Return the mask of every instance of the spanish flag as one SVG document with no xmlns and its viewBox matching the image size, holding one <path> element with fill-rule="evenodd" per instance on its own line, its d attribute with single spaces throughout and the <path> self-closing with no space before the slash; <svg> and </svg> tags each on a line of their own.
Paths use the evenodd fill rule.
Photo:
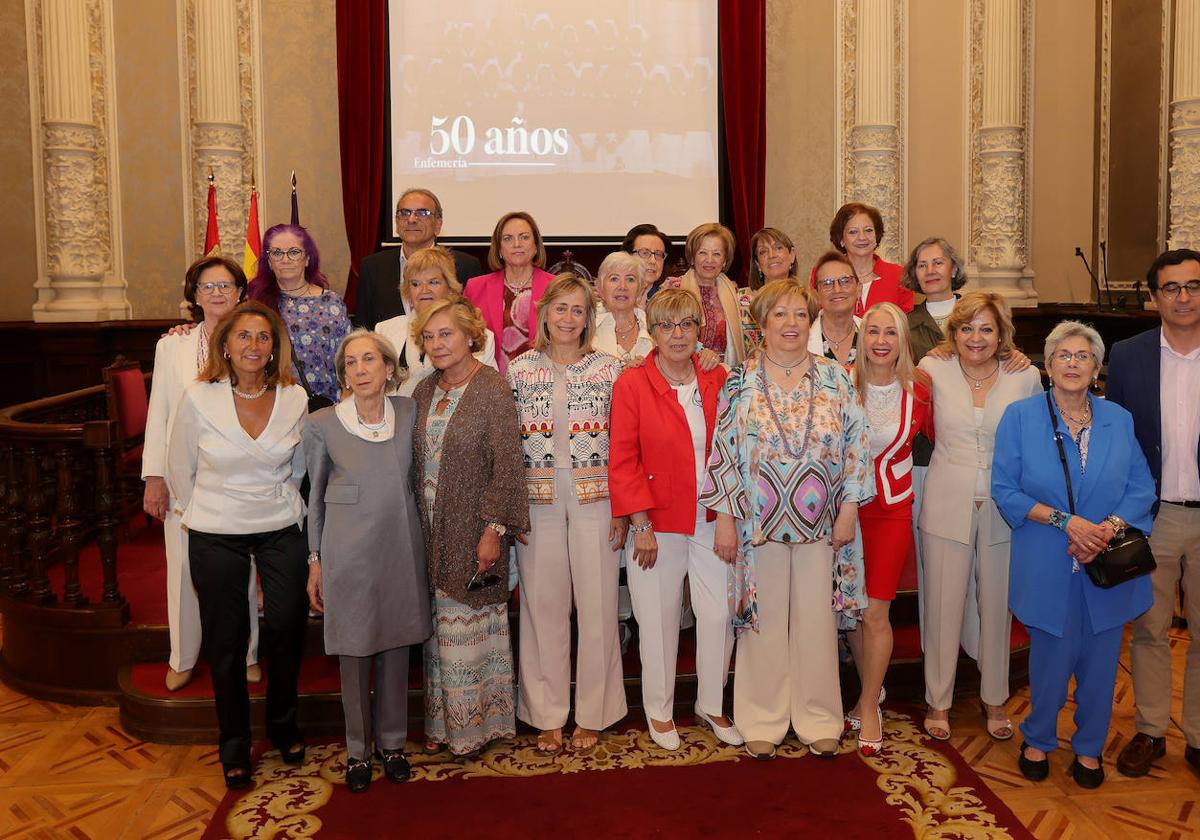
<svg viewBox="0 0 1200 840">
<path fill-rule="evenodd" d="M 208 196 L 207 200 L 208 212 L 206 235 L 204 249 L 204 256 L 220 255 L 221 251 L 218 231 L 216 195 L 213 175 L 210 170 Z"/>
<path fill-rule="evenodd" d="M 257 198 L 256 188 L 252 184 L 252 188 L 247 223 L 246 241 L 244 246 L 243 269 L 247 280 L 253 280 L 257 275 L 258 263 L 261 256 L 262 241 L 259 230 Z"/>
</svg>

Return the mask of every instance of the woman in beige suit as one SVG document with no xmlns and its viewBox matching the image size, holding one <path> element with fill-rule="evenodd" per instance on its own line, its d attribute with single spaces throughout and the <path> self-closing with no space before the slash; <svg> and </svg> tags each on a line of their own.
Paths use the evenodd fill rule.
<svg viewBox="0 0 1200 840">
<path fill-rule="evenodd" d="M 998 294 L 976 291 L 960 298 L 946 324 L 946 340 L 938 347 L 951 355 L 945 360 L 928 354 L 918 366 L 932 378 L 936 442 L 924 486 L 924 497 L 919 520 L 922 544 L 924 600 L 923 642 L 928 710 L 924 725 L 929 736 L 942 741 L 950 737 L 949 719 L 965 604 L 973 589 L 980 619 L 979 666 L 981 677 L 980 693 L 988 733 L 1002 741 L 1012 737 L 1013 729 L 1003 707 L 1008 697 L 1010 614 L 1007 607 L 1010 532 L 991 497 L 990 484 L 995 430 L 1007 405 L 1041 391 L 1040 375 L 1032 368 L 1008 374 L 1002 362 L 1014 353 L 1012 319 L 1007 305 Z"/>
</svg>

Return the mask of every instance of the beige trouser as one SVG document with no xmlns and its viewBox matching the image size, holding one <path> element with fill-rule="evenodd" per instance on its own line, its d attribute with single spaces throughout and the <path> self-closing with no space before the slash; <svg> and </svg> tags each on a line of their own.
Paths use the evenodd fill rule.
<svg viewBox="0 0 1200 840">
<path fill-rule="evenodd" d="M 1151 577 L 1154 599 L 1151 608 L 1134 622 L 1130 643 L 1130 653 L 1137 714 L 1136 731 L 1155 737 L 1164 737 L 1169 724 L 1172 693 L 1171 649 L 1168 638 L 1176 601 L 1177 585 L 1183 582 L 1185 615 L 1193 635 L 1200 626 L 1200 509 L 1162 503 L 1153 524 L 1150 542 L 1157 566 Z M 1200 648 L 1194 634 L 1192 643 L 1188 645 L 1184 678 L 1182 728 L 1189 745 L 1200 747 Z"/>
<path fill-rule="evenodd" d="M 191 577 L 188 556 L 188 536 L 177 513 L 168 510 L 163 525 L 166 572 L 169 641 L 170 647 L 168 666 L 177 672 L 188 671 L 195 667 L 202 642 L 198 601 Z M 249 620 L 250 634 L 246 662 L 248 666 L 256 663 L 259 631 L 257 595 L 257 571 L 252 561 L 248 590 Z"/>
<path fill-rule="evenodd" d="M 710 717 L 723 716 L 723 696 L 734 640 L 728 597 L 728 566 L 712 552 L 715 525 L 700 519 L 693 534 L 656 533 L 658 552 L 655 566 L 644 570 L 631 558 L 627 564 L 626 571 L 632 604 L 638 625 L 643 707 L 647 716 L 660 721 L 673 720 L 673 713 L 681 606 L 685 576 L 688 581 L 696 625 L 697 706 Z"/>
<path fill-rule="evenodd" d="M 801 743 L 840 737 L 843 727 L 836 626 L 831 597 L 832 549 L 824 542 L 791 545 L 769 542 L 754 549 L 760 629 L 741 632 L 735 668 L 734 715 L 740 732 L 747 741 L 764 741 L 778 745 L 786 738 L 790 723 Z"/>
<path fill-rule="evenodd" d="M 564 727 L 570 708 L 571 657 L 571 608 L 574 595 L 578 632 L 575 705 L 576 725 L 599 731 L 617 722 L 627 714 L 617 619 L 619 555 L 611 549 L 608 538 L 612 510 L 607 499 L 581 505 L 576 499 L 570 470 L 556 470 L 555 501 L 548 505 L 530 505 L 531 528 L 528 546 L 517 545 L 521 591 L 520 610 L 518 717 L 541 731 Z"/>
<path fill-rule="evenodd" d="M 951 709 L 960 644 L 962 640 L 964 617 L 969 612 L 968 599 L 977 604 L 979 623 L 978 663 L 981 676 L 980 697 L 988 705 L 1002 705 L 1009 697 L 1009 671 L 1011 614 L 1008 609 L 1010 540 L 992 545 L 993 502 L 989 500 L 980 507 L 972 507 L 969 543 L 965 544 L 922 531 L 925 599 L 924 603 L 923 644 L 927 703 L 931 709 Z"/>
</svg>

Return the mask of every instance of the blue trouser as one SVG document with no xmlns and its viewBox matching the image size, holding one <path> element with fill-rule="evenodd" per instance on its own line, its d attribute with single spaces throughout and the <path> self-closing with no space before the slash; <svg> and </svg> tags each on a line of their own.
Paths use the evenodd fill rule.
<svg viewBox="0 0 1200 840">
<path fill-rule="evenodd" d="M 1099 757 L 1108 735 L 1123 626 L 1118 626 L 1099 633 L 1093 631 L 1083 594 L 1085 571 L 1072 575 L 1072 583 L 1064 604 L 1066 613 L 1062 638 L 1032 627 L 1027 628 L 1031 639 L 1029 666 L 1031 711 L 1019 727 L 1027 744 L 1046 753 L 1059 747 L 1056 731 L 1058 714 L 1066 701 L 1069 682 L 1073 675 L 1076 682 L 1074 698 L 1077 707 L 1074 717 L 1076 731 L 1071 741 L 1075 755 Z"/>
</svg>

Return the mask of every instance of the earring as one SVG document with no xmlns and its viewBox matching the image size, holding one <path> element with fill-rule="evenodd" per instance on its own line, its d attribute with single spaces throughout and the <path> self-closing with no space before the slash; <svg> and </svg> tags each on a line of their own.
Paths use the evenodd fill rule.
<svg viewBox="0 0 1200 840">
<path fill-rule="evenodd" d="M 224 351 L 223 354 L 224 358 L 228 360 L 230 357 L 228 351 Z"/>
<path fill-rule="evenodd" d="M 270 362 L 274 361 L 274 355 L 273 353 L 269 355 L 269 357 L 268 361 Z"/>
</svg>

